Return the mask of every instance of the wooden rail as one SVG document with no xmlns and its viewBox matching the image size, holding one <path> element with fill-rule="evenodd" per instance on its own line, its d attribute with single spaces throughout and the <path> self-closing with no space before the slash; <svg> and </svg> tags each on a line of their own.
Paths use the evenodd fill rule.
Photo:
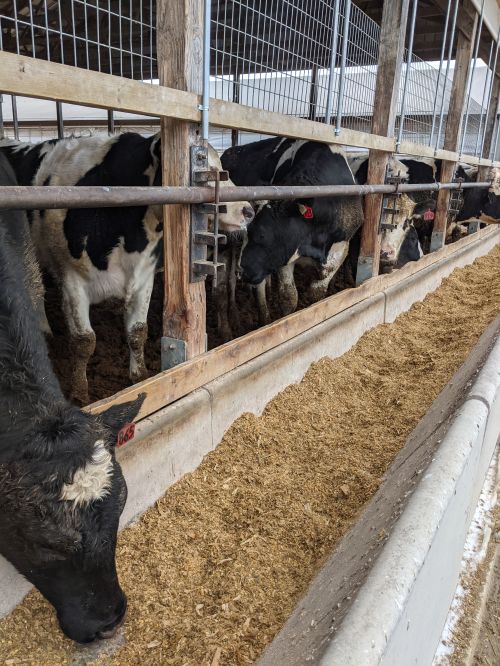
<svg viewBox="0 0 500 666">
<path fill-rule="evenodd" d="M 496 231 L 490 228 L 486 228 L 477 232 L 407 265 L 401 269 L 387 275 L 381 275 L 367 281 L 359 287 L 343 291 L 316 303 L 307 308 L 285 317 L 236 339 L 120 392 L 109 398 L 93 403 L 86 408 L 90 413 L 100 413 L 112 405 L 120 404 L 133 399 L 140 393 L 146 394 L 138 419 L 144 418 L 179 399 L 215 379 L 323 322 L 335 315 L 394 285 L 457 252 Z"/>
<path fill-rule="evenodd" d="M 201 116 L 198 106 L 201 100 L 197 94 L 122 78 L 116 76 L 4 52 L 0 52 L 0 89 L 3 93 L 52 100 L 93 107 L 110 109 L 156 117 L 164 116 L 189 121 L 200 122 Z M 334 128 L 326 124 L 220 100 L 210 99 L 210 122 L 213 126 L 316 141 L 362 148 L 368 148 L 394 152 L 396 148 L 396 139 L 343 128 L 339 136 L 335 136 Z M 460 160 L 471 165 L 500 166 L 500 162 L 465 155 L 460 156 L 455 152 L 437 150 L 410 142 L 402 142 L 399 153 L 425 157 L 435 157 L 452 161 Z"/>
</svg>

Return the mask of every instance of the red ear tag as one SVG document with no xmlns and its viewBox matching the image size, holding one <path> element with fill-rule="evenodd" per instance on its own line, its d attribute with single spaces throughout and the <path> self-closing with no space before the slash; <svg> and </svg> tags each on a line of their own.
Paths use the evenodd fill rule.
<svg viewBox="0 0 500 666">
<path fill-rule="evenodd" d="M 314 218 L 312 207 L 304 205 L 304 209 L 303 216 L 305 219 L 310 219 Z"/>
<path fill-rule="evenodd" d="M 131 422 L 133 423 L 128 423 L 123 426 L 118 433 L 117 438 L 116 446 L 119 447 L 125 444 L 133 438 L 135 434 L 135 423 Z"/>
<path fill-rule="evenodd" d="M 435 216 L 435 212 L 429 209 L 425 211 L 423 215 L 423 219 L 426 221 L 429 221 L 434 220 Z"/>
</svg>

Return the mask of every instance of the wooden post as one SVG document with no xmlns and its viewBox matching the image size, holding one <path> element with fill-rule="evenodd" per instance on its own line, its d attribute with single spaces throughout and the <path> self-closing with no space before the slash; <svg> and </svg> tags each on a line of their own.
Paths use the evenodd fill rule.
<svg viewBox="0 0 500 666">
<path fill-rule="evenodd" d="M 409 0 L 384 0 L 383 9 L 373 116 L 371 133 L 393 138 L 397 106 L 400 80 L 403 58 Z M 362 233 L 361 245 L 357 271 L 357 284 L 361 284 L 367 279 L 378 274 L 380 255 L 380 244 L 379 225 L 383 199 L 382 195 L 365 195 L 364 212 L 365 218 Z M 367 184 L 384 183 L 387 163 L 391 153 L 377 150 L 370 150 L 367 180 Z"/>
<path fill-rule="evenodd" d="M 458 32 L 455 60 L 455 66 L 445 131 L 444 149 L 453 152 L 459 148 L 460 131 L 466 99 L 468 74 L 473 54 L 473 48 L 478 22 L 478 17 L 476 13 L 471 33 L 468 37 L 462 32 Z M 450 190 L 441 190 L 437 195 L 436 210 L 431 241 L 431 252 L 444 246 L 446 231 Z M 443 161 L 441 171 L 441 182 L 450 182 L 453 178 L 457 162 L 449 161 Z M 462 5 L 458 12 L 464 11 Z"/>
<path fill-rule="evenodd" d="M 164 231 L 164 293 L 163 318 L 162 365 L 170 367 L 204 352 L 206 348 L 206 307 L 204 282 L 190 283 L 190 206 L 176 204 L 163 207 Z M 202 89 L 203 0 L 157 0 L 157 50 L 159 79 L 161 85 L 200 94 Z M 161 128 L 163 184 L 168 185 L 190 185 L 190 146 L 199 143 L 199 126 L 172 118 L 161 117 Z"/>
<path fill-rule="evenodd" d="M 498 106 L 500 89 L 500 77 L 494 74 L 491 97 L 486 123 L 483 148 L 481 157 L 488 159 L 492 145 Z M 483 166 L 478 168 L 478 174 L 477 179 L 479 182 L 483 180 L 488 180 L 491 167 L 487 166 Z"/>
</svg>

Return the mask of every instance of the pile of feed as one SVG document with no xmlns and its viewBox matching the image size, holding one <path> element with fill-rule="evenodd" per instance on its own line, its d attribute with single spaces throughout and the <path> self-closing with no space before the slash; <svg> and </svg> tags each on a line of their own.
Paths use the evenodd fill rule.
<svg viewBox="0 0 500 666">
<path fill-rule="evenodd" d="M 337 541 L 341 539 L 378 488 L 384 474 L 411 431 L 473 347 L 483 330 L 500 310 L 500 245 L 487 256 L 452 274 L 441 287 L 391 325 L 382 325 L 365 334 L 350 351 L 336 360 L 324 359 L 312 366 L 301 382 L 286 389 L 268 404 L 261 417 L 245 414 L 231 426 L 219 447 L 205 458 L 199 468 L 176 484 L 135 525 L 120 533 L 117 566 L 130 602 L 123 647 L 99 658 L 98 663 L 124 666 L 147 665 L 230 666 L 253 663 L 284 622 Z M 0 664 L 72 664 L 79 650 L 59 633 L 52 609 L 33 591 L 9 617 L 0 622 Z"/>
</svg>

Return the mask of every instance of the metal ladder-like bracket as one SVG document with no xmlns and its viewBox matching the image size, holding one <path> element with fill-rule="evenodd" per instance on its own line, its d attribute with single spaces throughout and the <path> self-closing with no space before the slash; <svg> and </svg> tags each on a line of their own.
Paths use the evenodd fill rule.
<svg viewBox="0 0 500 666">
<path fill-rule="evenodd" d="M 227 212 L 227 205 L 219 203 L 219 186 L 221 181 L 228 180 L 228 172 L 209 168 L 208 161 L 208 149 L 203 146 L 191 146 L 190 151 L 191 179 L 191 185 L 205 185 L 210 182 L 214 182 L 214 202 L 191 205 L 191 236 L 190 259 L 190 282 L 198 282 L 204 280 L 208 274 L 213 277 L 213 284 L 216 286 L 219 273 L 223 272 L 225 267 L 223 263 L 218 262 L 218 245 L 227 243 L 227 239 L 225 235 L 219 233 L 219 214 Z M 208 215 L 214 216 L 214 231 L 208 229 Z M 207 246 L 212 248 L 213 256 L 212 260 L 207 259 Z"/>
<path fill-rule="evenodd" d="M 402 194 L 399 191 L 399 185 L 407 180 L 399 174 L 396 176 L 392 176 L 386 179 L 386 184 L 396 185 L 396 192 L 384 196 L 379 225 L 379 233 L 385 230 L 392 230 L 397 228 L 397 226 L 394 222 L 394 215 L 398 214 L 400 211 L 396 204 Z M 390 215 L 393 218 L 391 223 L 381 221 L 386 218 L 385 217 Z M 394 207 L 389 207 L 387 204 L 392 199 L 394 203 Z"/>
</svg>

